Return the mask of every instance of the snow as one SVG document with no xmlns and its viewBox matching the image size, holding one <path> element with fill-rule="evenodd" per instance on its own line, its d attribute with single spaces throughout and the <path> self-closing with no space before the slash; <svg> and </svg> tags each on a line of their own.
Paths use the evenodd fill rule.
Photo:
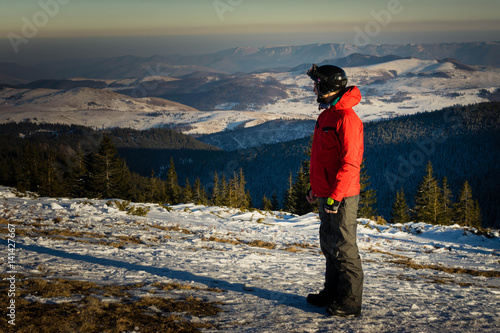
<svg viewBox="0 0 500 333">
<path fill-rule="evenodd" d="M 408 59 L 400 59 L 372 65 L 362 66 L 360 67 L 366 69 L 373 70 L 392 71 L 396 71 L 398 75 L 406 74 L 411 72 L 416 73 L 433 71 L 454 70 L 453 64 L 449 62 L 441 62 L 441 63 L 436 60 L 422 60 L 414 58 Z"/>
<path fill-rule="evenodd" d="M 68 90 L 37 89 L 33 90 L 4 88 L 0 93 L 0 123 L 30 119 L 36 122 L 78 124 L 99 128 L 118 127 L 127 127 L 141 130 L 156 127 L 167 126 L 177 128 L 187 134 L 209 134 L 233 129 L 242 123 L 246 127 L 252 127 L 275 119 L 296 119 L 315 120 L 319 113 L 312 89 L 312 82 L 303 71 L 279 73 L 265 72 L 252 75 L 262 80 L 274 79 L 285 85 L 289 97 L 262 106 L 243 110 L 234 110 L 237 103 L 229 102 L 217 105 L 213 111 L 196 110 L 180 104 L 165 101 L 164 105 L 147 97 L 141 98 L 134 98 L 113 93 L 113 88 L 99 90 L 87 88 L 80 88 Z M 474 66 L 474 71 L 460 69 L 450 62 L 439 62 L 435 60 L 423 60 L 411 58 L 396 60 L 374 65 L 345 68 L 349 80 L 348 85 L 357 85 L 360 89 L 363 97 L 360 103 L 354 109 L 363 121 L 372 121 L 421 112 L 432 111 L 455 105 L 465 105 L 488 101 L 480 92 L 486 90 L 493 92 L 500 87 L 500 68 Z M 152 76 L 141 79 L 127 79 L 114 82 L 119 87 L 126 86 L 137 91 L 137 97 L 141 97 L 158 76 Z M 172 81 L 177 79 L 163 76 L 164 81 Z"/>
<path fill-rule="evenodd" d="M 361 102 L 353 108 L 363 121 L 373 121 L 390 118 L 400 115 L 408 115 L 422 112 L 439 110 L 446 107 L 457 105 L 465 105 L 489 101 L 479 94 L 483 88 L 491 92 L 500 87 L 500 68 L 478 68 L 474 71 L 456 69 L 452 63 L 433 60 L 423 60 L 411 58 L 391 61 L 374 65 L 355 67 L 346 67 L 345 70 L 349 79 L 348 85 L 355 85 L 359 87 L 363 97 Z M 281 115 L 285 117 L 315 120 L 319 113 L 316 106 L 311 80 L 301 71 L 281 73 L 261 73 L 262 77 L 266 75 L 275 79 L 288 86 L 289 98 L 277 101 L 273 104 L 264 105 L 259 112 L 270 115 Z"/>
<path fill-rule="evenodd" d="M 195 290 L 171 290 L 172 295 L 193 294 L 208 301 L 217 301 L 223 310 L 214 320 L 219 330 L 229 332 L 497 332 L 500 325 L 500 278 L 444 271 L 431 267 L 436 266 L 482 271 L 499 271 L 500 239 L 479 236 L 458 226 L 437 226 L 420 223 L 381 225 L 366 219 L 358 219 L 358 240 L 365 273 L 363 312 L 359 319 L 345 319 L 326 316 L 324 309 L 311 306 L 304 300 L 306 295 L 322 289 L 324 270 L 324 259 L 318 247 L 319 218 L 313 213 L 299 216 L 278 212 L 242 211 L 225 207 L 209 207 L 190 204 L 172 206 L 138 203 L 130 205 L 150 208 L 146 217 L 129 215 L 108 204 L 109 200 L 50 198 L 14 195 L 12 188 L 0 187 L 0 217 L 16 224 L 16 267 L 19 274 L 36 275 L 43 268 L 49 268 L 47 278 L 61 277 L 110 285 L 145 284 L 176 282 L 204 288 L 220 288 L 225 293 Z M 26 300 L 46 303 L 79 302 L 80 296 L 46 298 L 20 294 Z M 82 233 L 77 236 L 45 236 L 35 230 L 68 230 Z M 121 247 L 109 246 L 121 236 L 135 237 L 141 242 L 125 242 Z M 400 261 L 410 261 L 426 266 L 417 270 L 402 265 Z M 2 225 L 1 246 L 7 251 L 6 226 Z M 24 229 L 33 231 L 29 237 L 19 232 Z M 8 272 L 7 263 L 0 266 L 1 273 Z M 119 298 L 108 297 L 105 301 L 116 302 Z"/>
</svg>

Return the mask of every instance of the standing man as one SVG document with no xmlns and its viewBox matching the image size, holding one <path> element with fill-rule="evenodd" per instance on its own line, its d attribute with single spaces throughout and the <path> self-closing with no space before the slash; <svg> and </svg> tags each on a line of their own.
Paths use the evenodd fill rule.
<svg viewBox="0 0 500 333">
<path fill-rule="evenodd" d="M 361 315 L 363 271 L 356 241 L 357 223 L 357 216 L 360 188 L 360 168 L 362 161 L 364 147 L 363 138 L 363 124 L 352 108 L 361 101 L 361 93 L 356 86 L 346 87 L 347 81 L 346 73 L 339 67 L 330 65 L 318 66 L 314 64 L 306 74 L 314 81 L 314 88 L 321 113 L 318 117 L 315 128 L 310 161 L 310 188 L 307 193 L 307 200 L 311 203 L 319 201 L 320 233 L 320 247 L 326 259 L 326 268 L 324 289 L 317 294 L 308 294 L 307 301 L 311 304 L 321 307 L 325 307 L 328 314 L 333 316 L 352 317 Z"/>
</svg>

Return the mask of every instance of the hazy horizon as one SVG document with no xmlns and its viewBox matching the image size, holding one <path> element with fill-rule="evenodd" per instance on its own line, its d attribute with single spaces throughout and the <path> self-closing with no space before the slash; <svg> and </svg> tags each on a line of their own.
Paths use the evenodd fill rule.
<svg viewBox="0 0 500 333">
<path fill-rule="evenodd" d="M 127 55 L 142 56 L 177 54 L 207 54 L 235 47 L 258 47 L 282 45 L 301 45 L 321 43 L 374 44 L 442 43 L 500 41 L 500 20 L 497 14 L 500 10 L 500 2 L 493 0 L 466 1 L 462 0 L 378 0 L 338 3 L 328 0 L 303 1 L 299 0 L 193 0 L 189 1 L 167 0 L 145 0 L 140 2 L 129 0 L 19 0 L 3 3 L 0 15 L 0 62 L 11 62 L 26 65 L 47 61 L 57 61 L 74 58 L 110 57 Z"/>
<path fill-rule="evenodd" d="M 0 63 L 13 63 L 27 66 L 45 62 L 78 59 L 88 59 L 127 56 L 149 57 L 159 55 L 196 55 L 213 53 L 239 47 L 253 47 L 257 48 L 277 46 L 298 46 L 303 45 L 336 43 L 355 44 L 344 39 L 318 40 L 297 39 L 275 36 L 275 40 L 261 41 L 257 38 L 249 38 L 243 43 L 239 35 L 231 36 L 224 35 L 222 36 L 190 36 L 174 37 L 156 36 L 134 37 L 72 38 L 42 38 L 32 41 L 27 47 L 27 52 L 12 55 L 7 46 L 10 46 L 8 40 L 0 40 Z M 500 38 L 466 39 L 454 39 L 449 38 L 445 40 L 401 40 L 393 39 L 386 42 L 369 43 L 373 45 L 387 44 L 396 45 L 419 44 L 478 42 L 500 42 Z M 496 34 L 496 32 L 491 32 L 492 36 Z"/>
</svg>

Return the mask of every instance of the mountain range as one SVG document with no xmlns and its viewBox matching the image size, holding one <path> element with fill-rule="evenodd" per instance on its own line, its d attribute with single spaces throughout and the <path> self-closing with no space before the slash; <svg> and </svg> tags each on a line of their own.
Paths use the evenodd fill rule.
<svg viewBox="0 0 500 333">
<path fill-rule="evenodd" d="M 300 64 L 292 68 L 273 68 L 247 73 L 225 73 L 212 71 L 197 71 L 178 76 L 167 76 L 163 73 L 152 73 L 146 77 L 110 78 L 77 77 L 62 79 L 43 79 L 15 85 L 4 84 L 0 91 L 0 122 L 31 120 L 40 122 L 88 125 L 96 128 L 123 127 L 142 129 L 157 127 L 167 127 L 195 136 L 211 134 L 211 142 L 218 142 L 219 148 L 232 150 L 295 139 L 304 135 L 308 131 L 296 130 L 280 131 L 281 126 L 286 122 L 297 125 L 297 120 L 314 121 L 318 114 L 310 80 L 305 73 L 310 64 Z M 390 118 L 394 116 L 436 110 L 457 104 L 464 105 L 499 99 L 500 69 L 495 67 L 463 64 L 456 59 L 448 58 L 428 60 L 393 55 L 383 56 L 353 54 L 337 61 L 345 68 L 349 78 L 349 85 L 358 85 L 364 97 L 356 107 L 356 111 L 364 122 Z M 245 139 L 234 131 L 253 127 L 272 121 L 267 125 L 257 129 Z M 123 65 L 120 70 L 133 72 L 133 68 Z M 228 135 L 238 141 L 223 139 Z"/>
<path fill-rule="evenodd" d="M 338 43 L 316 44 L 292 46 L 271 46 L 259 48 L 247 47 L 240 47 L 209 54 L 197 55 L 157 55 L 149 57 L 124 56 L 109 58 L 83 59 L 70 59 L 62 61 L 38 63 L 28 68 L 12 64 L 0 64 L 0 83 L 17 84 L 43 78 L 47 79 L 51 78 L 58 79 L 76 77 L 116 79 L 125 78 L 141 78 L 154 75 L 177 77 L 198 71 L 222 73 L 252 72 L 272 68 L 292 68 L 302 64 L 320 63 L 326 60 L 338 62 L 348 66 L 351 60 L 355 66 L 363 65 L 355 58 L 341 59 L 354 54 L 360 54 L 379 57 L 411 57 L 427 60 L 449 58 L 453 58 L 467 65 L 474 65 L 500 67 L 500 42 L 465 42 L 463 43 L 415 43 L 403 45 L 395 45 L 387 44 L 362 46 L 353 44 Z"/>
</svg>

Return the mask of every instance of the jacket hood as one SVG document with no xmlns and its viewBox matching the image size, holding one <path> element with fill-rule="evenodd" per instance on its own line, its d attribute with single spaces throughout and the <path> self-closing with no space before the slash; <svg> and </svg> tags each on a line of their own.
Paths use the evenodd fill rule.
<svg viewBox="0 0 500 333">
<path fill-rule="evenodd" d="M 355 86 L 350 86 L 352 87 L 347 87 L 345 91 L 340 99 L 331 109 L 335 110 L 339 110 L 351 108 L 356 105 L 361 101 L 361 93 L 359 89 Z"/>
</svg>

